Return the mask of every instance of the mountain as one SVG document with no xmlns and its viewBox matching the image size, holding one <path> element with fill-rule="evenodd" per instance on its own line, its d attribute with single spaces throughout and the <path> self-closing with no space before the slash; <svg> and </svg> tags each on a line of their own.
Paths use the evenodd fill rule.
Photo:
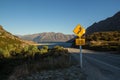
<svg viewBox="0 0 120 80">
<path fill-rule="evenodd" d="M 101 21 L 97 23 L 95 23 L 87 28 L 86 30 L 86 34 L 91 34 L 95 32 L 99 32 L 110 31 L 116 31 L 120 30 L 120 11 L 118 12 L 114 15 L 113 16 Z"/>
<path fill-rule="evenodd" d="M 41 33 L 29 35 L 19 36 L 21 38 L 27 40 L 31 40 L 35 42 L 64 42 L 69 40 L 75 37 L 74 35 L 68 35 L 61 33 L 47 32 L 43 32 L 45 33 Z"/>
<path fill-rule="evenodd" d="M 25 45 L 34 44 L 33 42 L 28 41 L 21 39 L 20 38 L 16 36 L 11 34 L 11 33 L 7 31 L 0 25 L 0 48 L 3 49 L 11 47 L 24 47 Z"/>
</svg>

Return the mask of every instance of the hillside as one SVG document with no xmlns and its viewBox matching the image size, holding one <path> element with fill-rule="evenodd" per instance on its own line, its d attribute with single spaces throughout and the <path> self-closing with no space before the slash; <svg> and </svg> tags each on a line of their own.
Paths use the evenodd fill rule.
<svg viewBox="0 0 120 80">
<path fill-rule="evenodd" d="M 107 32 L 96 32 L 90 35 L 87 35 L 86 37 L 86 41 L 115 41 L 120 43 L 120 31 L 109 31 Z"/>
<path fill-rule="evenodd" d="M 114 15 L 113 16 L 101 21 L 97 23 L 95 23 L 87 28 L 86 33 L 87 34 L 91 34 L 95 32 L 99 32 L 110 31 L 116 31 L 120 30 L 120 11 Z"/>
<path fill-rule="evenodd" d="M 17 47 L 15 48 L 20 47 L 24 47 L 26 45 L 33 44 L 33 42 L 28 41 L 20 39 L 20 38 L 16 36 L 11 34 L 11 33 L 7 31 L 0 25 L 0 48 L 5 49 L 7 49 L 11 47 Z"/>
<path fill-rule="evenodd" d="M 120 51 L 120 12 L 117 13 L 113 16 L 101 21 L 97 23 L 95 23 L 86 29 L 86 36 L 85 34 L 86 41 L 86 45 L 83 46 L 83 48 L 96 50 L 103 51 Z M 75 39 L 73 39 L 69 40 L 73 42 L 72 48 L 73 47 L 77 47 L 77 48 L 80 46 L 76 46 L 75 43 Z"/>
<path fill-rule="evenodd" d="M 45 32 L 43 33 L 41 33 L 29 35 L 19 36 L 21 38 L 27 40 L 31 40 L 35 42 L 64 42 L 69 40 L 75 37 L 74 35 L 68 35 L 60 33 L 48 32 L 49 33 Z"/>
<path fill-rule="evenodd" d="M 109 31 L 107 32 L 96 32 L 90 35 L 87 35 L 86 38 L 86 46 L 85 47 L 90 49 L 102 51 L 120 51 L 120 31 Z"/>
</svg>

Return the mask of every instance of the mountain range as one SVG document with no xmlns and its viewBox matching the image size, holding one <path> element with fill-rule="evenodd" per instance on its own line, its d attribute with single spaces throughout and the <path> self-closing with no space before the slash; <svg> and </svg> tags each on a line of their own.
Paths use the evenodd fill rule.
<svg viewBox="0 0 120 80">
<path fill-rule="evenodd" d="M 40 33 L 28 35 L 20 36 L 19 37 L 25 40 L 30 40 L 38 43 L 39 42 L 65 42 L 75 37 L 75 36 L 71 34 L 72 35 L 68 34 L 70 35 L 61 33 L 49 32 L 43 32 L 45 33 Z"/>
<path fill-rule="evenodd" d="M 119 31 L 120 29 L 120 11 L 118 12 L 114 15 L 113 16 L 106 19 L 93 24 L 86 29 L 86 34 L 88 35 L 96 32 L 100 32 L 113 31 Z M 66 42 L 66 41 L 70 42 L 72 42 L 70 41 L 75 39 L 75 36 L 73 35 L 68 35 L 61 33 L 47 32 L 43 32 L 45 33 L 40 33 L 28 35 L 18 36 L 21 38 L 25 40 L 30 40 L 36 42 Z"/>
<path fill-rule="evenodd" d="M 95 32 L 99 32 L 112 31 L 116 31 L 120 30 L 120 11 L 118 12 L 114 15 L 113 16 L 106 19 L 93 24 L 86 29 L 86 34 L 91 34 Z"/>
<path fill-rule="evenodd" d="M 18 38 L 17 36 L 10 34 L 12 33 L 7 32 L 0 24 L 0 42 L 1 46 L 0 47 L 4 45 L 13 44 L 11 43 L 15 44 L 19 44 L 19 43 L 23 45 L 28 44 L 30 44 L 34 42 L 27 41 L 25 40 L 30 40 L 36 42 L 64 42 L 68 41 L 72 39 L 72 42 L 75 38 L 75 35 L 69 34 L 70 35 L 61 33 L 49 32 L 40 33 L 28 35 L 23 35 L 22 37 L 20 34 Z M 93 24 L 94 25 L 89 26 L 86 30 L 86 34 L 91 34 L 95 32 L 99 32 L 112 31 L 120 31 L 120 11 L 118 12 L 114 15 L 113 16 L 106 19 Z"/>
</svg>

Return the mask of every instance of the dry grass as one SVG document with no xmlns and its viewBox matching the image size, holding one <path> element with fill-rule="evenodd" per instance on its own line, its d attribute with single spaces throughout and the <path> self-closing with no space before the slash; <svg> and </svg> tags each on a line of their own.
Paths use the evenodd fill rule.
<svg viewBox="0 0 120 80">
<path fill-rule="evenodd" d="M 56 57 L 50 57 L 50 56 L 43 58 L 45 59 L 34 61 L 33 59 L 33 61 L 26 64 L 25 62 L 23 65 L 18 66 L 15 68 L 14 69 L 13 73 L 10 75 L 9 80 L 16 80 L 20 77 L 23 76 L 28 75 L 35 72 L 39 72 L 43 70 L 55 69 L 69 67 L 71 65 L 69 61 L 69 52 L 68 55 L 63 55 Z"/>
</svg>

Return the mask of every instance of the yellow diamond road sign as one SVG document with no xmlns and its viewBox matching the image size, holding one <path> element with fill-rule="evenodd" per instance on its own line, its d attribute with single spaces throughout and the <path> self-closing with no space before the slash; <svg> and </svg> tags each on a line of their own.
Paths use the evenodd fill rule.
<svg viewBox="0 0 120 80">
<path fill-rule="evenodd" d="M 76 45 L 85 45 L 85 39 L 76 39 L 75 41 Z"/>
<path fill-rule="evenodd" d="M 84 34 L 85 34 L 85 29 L 79 24 L 78 24 L 73 31 L 76 35 L 80 37 Z"/>
</svg>

